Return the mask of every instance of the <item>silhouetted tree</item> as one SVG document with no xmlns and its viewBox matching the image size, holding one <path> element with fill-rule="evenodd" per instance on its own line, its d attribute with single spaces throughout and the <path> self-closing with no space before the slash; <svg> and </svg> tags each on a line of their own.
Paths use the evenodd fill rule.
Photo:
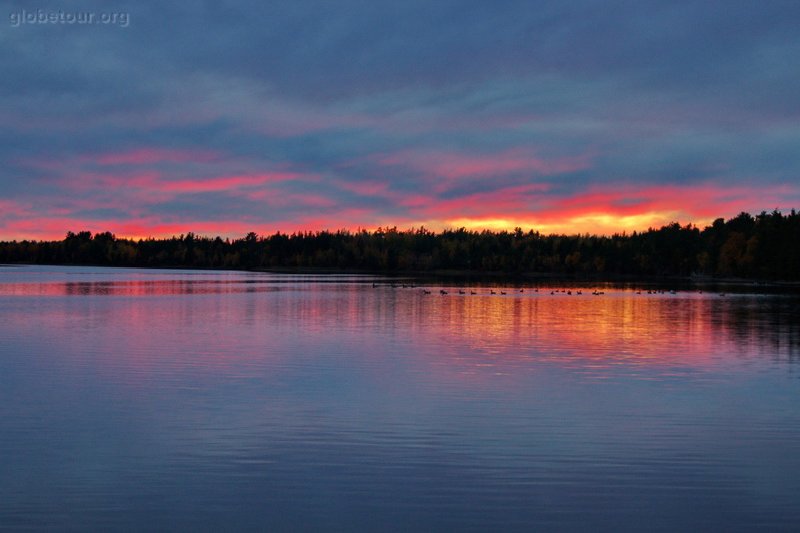
<svg viewBox="0 0 800 533">
<path fill-rule="evenodd" d="M 239 239 L 207 238 L 190 233 L 166 239 L 118 239 L 112 233 L 68 232 L 62 241 L 22 241 L 0 242 L 0 263 L 84 264 L 123 266 L 178 266 L 251 269 L 284 267 L 354 269 L 380 271 L 420 271 L 451 270 L 517 273 L 524 272 L 600 276 L 686 276 L 698 274 L 752 278 L 796 280 L 800 277 L 800 216 L 793 209 L 787 216 L 776 210 L 754 216 L 742 213 L 727 221 L 720 218 L 704 229 L 672 223 L 657 229 L 609 236 L 579 235 L 547 235 L 515 228 L 513 232 L 471 231 L 461 228 L 434 233 L 422 227 L 400 232 L 396 227 L 379 228 L 373 232 L 340 230 L 259 236 L 254 231 Z"/>
</svg>

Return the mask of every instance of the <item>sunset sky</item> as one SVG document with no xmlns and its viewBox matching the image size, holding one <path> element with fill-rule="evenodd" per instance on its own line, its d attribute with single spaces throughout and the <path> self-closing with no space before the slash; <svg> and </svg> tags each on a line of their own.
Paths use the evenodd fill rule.
<svg viewBox="0 0 800 533">
<path fill-rule="evenodd" d="M 38 4 L 1 2 L 0 62 L 0 239 L 62 238 L 68 230 L 111 231 L 122 237 L 166 236 L 188 232 L 236 237 L 246 233 L 387 226 L 442 228 L 535 229 L 545 233 L 607 233 L 644 229 L 673 221 L 702 225 L 746 211 L 800 208 L 800 1 L 694 1 L 369 1 L 297 2 L 90 2 Z M 26 23 L 25 14 L 121 13 L 128 24 Z"/>
</svg>

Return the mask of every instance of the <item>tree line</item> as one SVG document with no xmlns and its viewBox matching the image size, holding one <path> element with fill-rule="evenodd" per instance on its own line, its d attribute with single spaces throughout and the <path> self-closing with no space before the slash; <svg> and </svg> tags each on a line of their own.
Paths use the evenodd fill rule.
<svg viewBox="0 0 800 533">
<path fill-rule="evenodd" d="M 70 232 L 60 241 L 22 241 L 0 242 L 0 263 L 81 264 L 116 266 L 222 268 L 233 269 L 316 268 L 393 272 L 429 272 L 450 270 L 484 273 L 490 272 L 598 276 L 679 276 L 702 275 L 759 279 L 800 280 L 800 216 L 794 210 L 785 215 L 778 210 L 753 216 L 744 212 L 728 220 L 720 218 L 702 230 L 693 225 L 670 224 L 657 229 L 606 236 L 588 235 L 544 235 L 535 231 L 471 231 L 463 228 L 434 232 L 423 228 L 407 230 L 380 228 L 374 231 L 322 231 L 260 236 L 252 232 L 240 239 L 209 238 L 189 233 L 164 239 L 119 239 L 110 233 Z"/>
</svg>

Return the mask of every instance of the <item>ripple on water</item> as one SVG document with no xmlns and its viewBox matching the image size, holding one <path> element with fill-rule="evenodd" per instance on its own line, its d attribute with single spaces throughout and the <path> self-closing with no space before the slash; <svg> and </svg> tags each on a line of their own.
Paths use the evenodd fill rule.
<svg viewBox="0 0 800 533">
<path fill-rule="evenodd" d="M 800 334 L 796 299 L 766 295 L 740 295 L 722 300 L 712 294 L 643 295 L 608 284 L 603 296 L 516 292 L 491 296 L 487 287 L 473 287 L 479 295 L 461 294 L 451 286 L 446 296 L 372 285 L 371 278 L 208 272 L 45 267 L 17 269 L 0 277 L 0 456 L 13 459 L 0 462 L 0 524 L 15 529 L 137 529 L 218 528 L 427 530 L 642 529 L 790 530 L 800 522 L 800 413 L 796 365 Z"/>
</svg>

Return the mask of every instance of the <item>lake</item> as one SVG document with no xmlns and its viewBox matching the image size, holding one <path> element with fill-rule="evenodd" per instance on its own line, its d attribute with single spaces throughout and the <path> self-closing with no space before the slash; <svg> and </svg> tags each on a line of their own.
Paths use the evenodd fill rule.
<svg viewBox="0 0 800 533">
<path fill-rule="evenodd" d="M 421 531 L 799 530 L 800 526 L 800 307 L 797 295 L 760 294 L 753 288 L 716 292 L 692 290 L 647 294 L 647 287 L 613 285 L 459 284 L 358 276 L 32 266 L 0 266 L 0 529 L 116 530 Z"/>
</svg>

